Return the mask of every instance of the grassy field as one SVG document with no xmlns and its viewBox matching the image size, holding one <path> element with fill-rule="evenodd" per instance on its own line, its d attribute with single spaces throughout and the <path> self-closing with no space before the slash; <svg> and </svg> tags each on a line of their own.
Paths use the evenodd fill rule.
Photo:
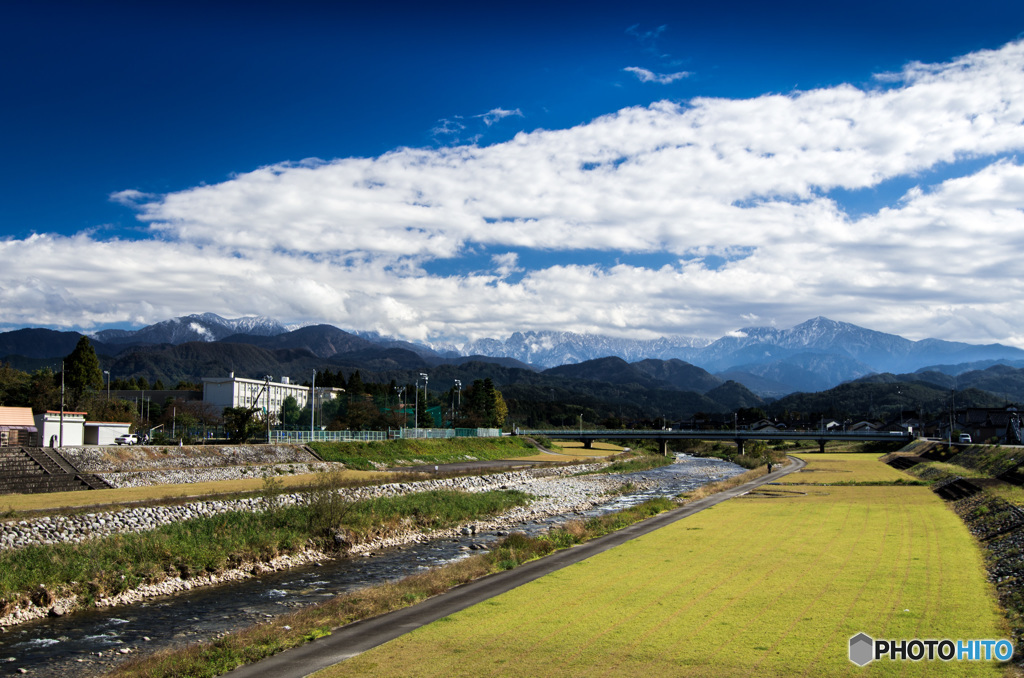
<svg viewBox="0 0 1024 678">
<path fill-rule="evenodd" d="M 822 484 L 856 482 L 893 482 L 910 480 L 909 476 L 885 464 L 879 463 L 875 456 L 855 453 L 839 453 L 835 454 L 793 454 L 809 463 L 801 472 L 787 476 L 778 482 L 784 484 Z"/>
<path fill-rule="evenodd" d="M 1005 624 L 985 575 L 980 551 L 960 520 L 928 488 L 892 486 L 827 486 L 790 484 L 769 494 L 753 493 L 717 506 L 426 627 L 318 674 L 319 678 L 356 675 L 498 675 L 847 676 L 878 675 L 1003 676 L 1005 667 L 983 662 L 874 662 L 862 669 L 847 660 L 848 639 L 860 631 L 881 639 L 979 639 L 1008 637 Z M 820 472 L 798 475 L 817 484 L 817 475 L 857 482 L 885 481 L 901 474 L 861 455 L 810 455 Z"/>
</svg>

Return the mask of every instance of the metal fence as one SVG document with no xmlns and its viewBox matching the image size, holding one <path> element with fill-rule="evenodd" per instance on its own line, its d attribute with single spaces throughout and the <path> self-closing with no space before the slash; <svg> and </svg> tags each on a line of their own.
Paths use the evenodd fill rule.
<svg viewBox="0 0 1024 678">
<path fill-rule="evenodd" d="M 397 430 L 377 431 L 270 431 L 270 442 L 276 444 L 306 444 L 310 442 L 357 442 L 380 441 L 403 438 L 442 439 L 461 437 L 501 437 L 501 429 L 477 428 L 444 429 L 430 428 L 403 428 Z"/>
<path fill-rule="evenodd" d="M 270 431 L 270 443 L 291 444 L 306 444 L 310 442 L 353 442 L 384 441 L 398 437 L 395 432 L 377 431 L 328 431 Z"/>
</svg>

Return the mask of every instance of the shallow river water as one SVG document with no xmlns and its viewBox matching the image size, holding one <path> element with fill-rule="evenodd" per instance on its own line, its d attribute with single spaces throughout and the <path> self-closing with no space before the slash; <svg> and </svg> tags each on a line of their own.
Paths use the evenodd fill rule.
<svg viewBox="0 0 1024 678">
<path fill-rule="evenodd" d="M 21 675 L 20 669 L 26 669 L 30 675 L 50 678 L 100 675 L 125 656 L 120 650 L 129 650 L 128 657 L 168 647 L 210 639 L 218 634 L 239 629 L 350 590 L 397 579 L 475 553 L 462 548 L 472 544 L 491 544 L 500 538 L 494 534 L 482 533 L 455 539 L 440 539 L 381 552 L 372 557 L 341 559 L 206 588 L 111 609 L 76 613 L 62 618 L 37 620 L 9 629 L 0 636 L 0 675 Z M 673 496 L 707 483 L 741 473 L 745 470 L 728 462 L 679 455 L 679 463 L 663 468 L 619 476 L 623 482 L 639 478 L 656 481 L 655 487 L 640 492 L 619 496 L 588 511 L 554 516 L 514 528 L 519 531 L 540 532 L 567 520 L 618 510 L 656 496 Z"/>
</svg>

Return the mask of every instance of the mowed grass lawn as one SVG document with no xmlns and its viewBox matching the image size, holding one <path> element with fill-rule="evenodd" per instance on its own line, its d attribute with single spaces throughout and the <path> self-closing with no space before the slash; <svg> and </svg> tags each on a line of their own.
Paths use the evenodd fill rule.
<svg viewBox="0 0 1024 678">
<path fill-rule="evenodd" d="M 848 639 L 860 631 L 880 639 L 988 639 L 1008 636 L 977 547 L 959 519 L 926 487 L 887 486 L 831 487 L 791 485 L 788 499 L 753 495 L 731 500 L 418 630 L 316 675 L 320 676 L 383 675 L 431 676 L 468 675 L 547 676 L 1001 676 L 1005 669 L 993 662 L 875 662 L 861 669 L 848 661 Z M 836 473 L 872 458 L 833 459 L 811 454 Z M 847 480 L 868 480 L 877 472 L 868 465 L 844 475 Z"/>
</svg>

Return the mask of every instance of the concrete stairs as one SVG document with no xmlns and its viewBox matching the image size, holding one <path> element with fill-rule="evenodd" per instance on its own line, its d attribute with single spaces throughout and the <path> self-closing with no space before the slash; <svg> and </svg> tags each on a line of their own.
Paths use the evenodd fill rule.
<svg viewBox="0 0 1024 678">
<path fill-rule="evenodd" d="M 92 489 L 105 489 L 110 487 L 107 483 L 97 476 L 79 471 L 55 450 L 45 448 L 7 447 L 0 449 L 0 494 L 18 493 L 23 494 L 87 490 Z"/>
</svg>

